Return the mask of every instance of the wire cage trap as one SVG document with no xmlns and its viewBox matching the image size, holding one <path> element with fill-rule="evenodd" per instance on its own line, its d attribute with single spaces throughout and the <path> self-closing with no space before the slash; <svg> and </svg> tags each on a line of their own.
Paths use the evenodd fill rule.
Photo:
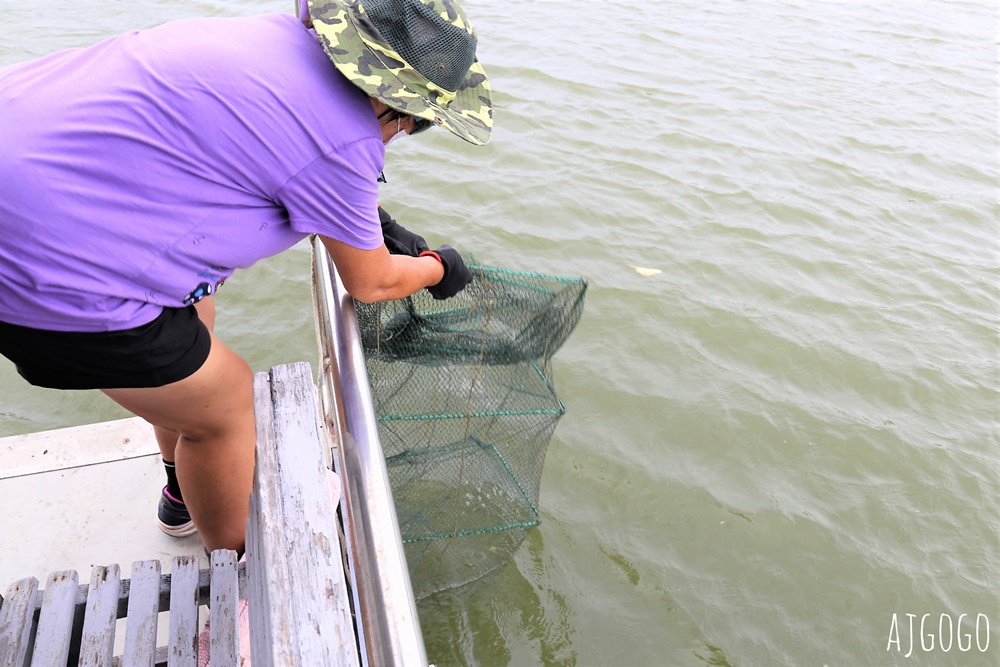
<svg viewBox="0 0 1000 667">
<path fill-rule="evenodd" d="M 529 530 L 539 524 L 538 497 L 545 452 L 558 421 L 566 411 L 552 384 L 551 359 L 576 326 L 582 314 L 586 284 L 583 280 L 476 265 L 468 261 L 474 281 L 455 297 L 437 302 L 425 291 L 397 301 L 355 305 L 384 453 L 415 595 L 421 597 L 474 581 L 511 559 Z"/>
</svg>

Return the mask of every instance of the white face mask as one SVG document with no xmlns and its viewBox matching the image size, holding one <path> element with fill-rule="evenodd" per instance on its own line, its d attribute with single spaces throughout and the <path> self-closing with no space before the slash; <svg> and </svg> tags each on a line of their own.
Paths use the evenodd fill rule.
<svg viewBox="0 0 1000 667">
<path fill-rule="evenodd" d="M 387 147 L 391 144 L 401 136 L 407 134 L 406 130 L 401 128 L 401 117 L 397 117 L 397 129 L 395 133 L 385 142 L 384 146 Z"/>
<path fill-rule="evenodd" d="M 395 141 L 402 136 L 407 134 L 405 130 L 399 130 L 385 142 L 384 146 L 387 147 Z"/>
</svg>

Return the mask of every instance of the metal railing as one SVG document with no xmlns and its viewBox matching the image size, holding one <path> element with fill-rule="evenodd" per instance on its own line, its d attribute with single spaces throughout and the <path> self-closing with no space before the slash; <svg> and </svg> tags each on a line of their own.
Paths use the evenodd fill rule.
<svg viewBox="0 0 1000 667">
<path fill-rule="evenodd" d="M 398 666 L 427 665 L 427 660 L 383 452 L 379 439 L 370 386 L 368 381 L 353 300 L 346 290 L 322 242 L 313 237 L 313 293 L 321 361 L 320 396 L 327 425 L 338 438 L 335 456 L 344 491 L 342 508 L 357 626 L 363 662 L 371 666 Z"/>
</svg>

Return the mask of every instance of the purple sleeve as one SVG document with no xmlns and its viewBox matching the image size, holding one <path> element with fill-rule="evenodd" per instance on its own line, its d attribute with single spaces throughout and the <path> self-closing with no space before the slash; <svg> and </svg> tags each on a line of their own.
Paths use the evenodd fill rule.
<svg viewBox="0 0 1000 667">
<path fill-rule="evenodd" d="M 304 233 L 317 233 L 365 250 L 377 248 L 384 242 L 377 214 L 378 189 L 377 180 L 384 158 L 384 148 L 377 138 L 356 141 L 329 153 L 314 161 L 287 181 L 276 193 L 276 199 L 287 209 L 292 230 Z"/>
</svg>

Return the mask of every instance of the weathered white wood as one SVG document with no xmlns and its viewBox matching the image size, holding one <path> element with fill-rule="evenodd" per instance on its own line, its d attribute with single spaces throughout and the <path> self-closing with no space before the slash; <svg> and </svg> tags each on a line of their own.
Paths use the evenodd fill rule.
<svg viewBox="0 0 1000 667">
<path fill-rule="evenodd" d="M 272 623 L 272 616 L 265 611 L 270 608 L 270 588 L 263 581 L 269 568 L 268 556 L 274 557 L 273 553 L 264 548 L 264 524 L 271 525 L 269 521 L 261 522 L 261 503 L 260 494 L 255 482 L 255 489 L 250 498 L 249 511 L 246 539 L 246 562 L 254 571 L 253 576 L 248 576 L 245 594 L 249 604 L 251 657 L 256 650 L 259 662 L 274 656 L 267 647 L 275 633 Z M 263 433 L 270 424 L 270 419 L 262 424 L 258 407 L 257 430 L 258 448 Z M 266 442 L 274 442 L 272 437 Z"/>
<path fill-rule="evenodd" d="M 77 572 L 70 570 L 52 573 L 48 578 L 41 606 L 36 637 L 34 641 L 31 663 L 32 667 L 65 667 L 68 659 L 75 607 L 75 601 L 79 585 Z"/>
<path fill-rule="evenodd" d="M 257 456 L 255 474 L 256 518 L 249 523 L 248 558 L 250 571 L 251 653 L 260 664 L 325 665 L 359 665 L 354 628 L 350 613 L 334 507 L 329 491 L 316 391 L 308 363 L 272 367 L 270 374 L 257 374 L 254 385 L 257 420 Z"/>
<path fill-rule="evenodd" d="M 359 665 L 356 638 L 348 601 L 334 501 L 330 499 L 325 462 L 328 454 L 309 365 L 304 363 L 274 369 L 255 378 L 255 407 L 258 413 L 257 467 L 247 539 L 249 579 L 246 586 L 252 624 L 251 637 L 257 663 L 271 665 Z M 232 554 L 213 555 L 211 594 L 206 589 L 208 572 L 199 572 L 196 556 L 175 559 L 171 575 L 161 575 L 158 561 L 135 562 L 131 578 L 122 580 L 116 566 L 95 569 L 89 589 L 78 585 L 75 573 L 55 573 L 46 590 L 38 636 L 69 636 L 73 630 L 74 610 L 81 625 L 76 627 L 82 664 L 106 664 L 114 636 L 114 617 L 128 615 L 122 665 L 152 665 L 157 655 L 155 642 L 158 611 L 169 603 L 171 623 L 169 646 L 158 655 L 170 665 L 197 665 L 198 604 L 211 595 L 213 609 L 212 660 L 216 666 L 239 663 L 238 600 L 243 582 Z M 32 617 L 41 595 L 33 578 L 12 587 L 0 610 L 0 667 L 23 667 L 25 654 L 31 657 Z M 66 653 L 76 653 L 66 640 L 36 647 L 34 664 L 64 665 Z"/>
<path fill-rule="evenodd" d="M 120 579 L 120 588 L 117 605 L 117 615 L 119 619 L 126 617 L 131 582 L 129 578 Z M 198 604 L 208 604 L 210 592 L 210 569 L 206 569 L 198 571 Z M 171 574 L 161 574 L 159 586 L 159 606 L 161 610 L 169 609 Z M 88 599 L 89 589 L 89 584 L 83 584 L 78 587 L 75 603 L 78 615 L 82 614 Z M 238 575 L 241 597 L 245 597 L 246 583 L 246 564 L 241 562 L 238 566 Z M 40 600 L 36 600 L 36 610 L 40 605 Z M 192 556 L 197 561 L 196 557 Z"/>
<path fill-rule="evenodd" d="M 120 578 L 120 568 L 116 563 L 105 567 L 93 567 L 86 605 L 81 641 L 79 664 L 86 667 L 104 667 L 112 662 L 119 597 L 121 589 Z"/>
<path fill-rule="evenodd" d="M 170 623 L 167 660 L 168 667 L 196 667 L 198 660 L 198 598 L 199 564 L 196 556 L 181 556 L 174 558 L 172 563 L 170 599 Z"/>
<path fill-rule="evenodd" d="M 210 665 L 237 665 L 239 661 L 239 593 L 236 552 L 231 550 L 216 550 L 211 553 L 211 609 L 210 638 Z"/>
<path fill-rule="evenodd" d="M 257 373 L 254 379 L 254 404 L 256 420 L 256 458 L 254 478 L 254 490 L 251 497 L 247 539 L 247 560 L 250 571 L 247 594 L 250 606 L 251 642 L 251 655 L 265 663 L 279 664 L 278 657 L 294 639 L 292 620 L 287 614 L 273 613 L 272 592 L 277 598 L 281 596 L 280 588 L 289 591 L 290 584 L 287 566 L 281 554 L 280 526 L 283 518 L 277 508 L 280 496 L 279 483 L 274 477 L 277 469 L 275 428 L 269 374 Z"/>
<path fill-rule="evenodd" d="M 153 667 L 154 661 L 158 614 L 159 610 L 160 563 L 156 560 L 134 562 L 132 569 L 128 600 L 126 631 L 122 664 L 137 667 Z"/>
<path fill-rule="evenodd" d="M 29 577 L 14 583 L 9 587 L 0 612 L 0 667 L 22 667 L 25 663 L 33 622 L 33 618 L 38 592 L 38 580 L 34 577 Z"/>
<path fill-rule="evenodd" d="M 0 438 L 0 460 L 5 461 L 0 473 L 0 480 L 51 471 L 118 461 L 150 455 L 158 452 L 153 430 L 147 422 L 138 417 Z"/>
</svg>

